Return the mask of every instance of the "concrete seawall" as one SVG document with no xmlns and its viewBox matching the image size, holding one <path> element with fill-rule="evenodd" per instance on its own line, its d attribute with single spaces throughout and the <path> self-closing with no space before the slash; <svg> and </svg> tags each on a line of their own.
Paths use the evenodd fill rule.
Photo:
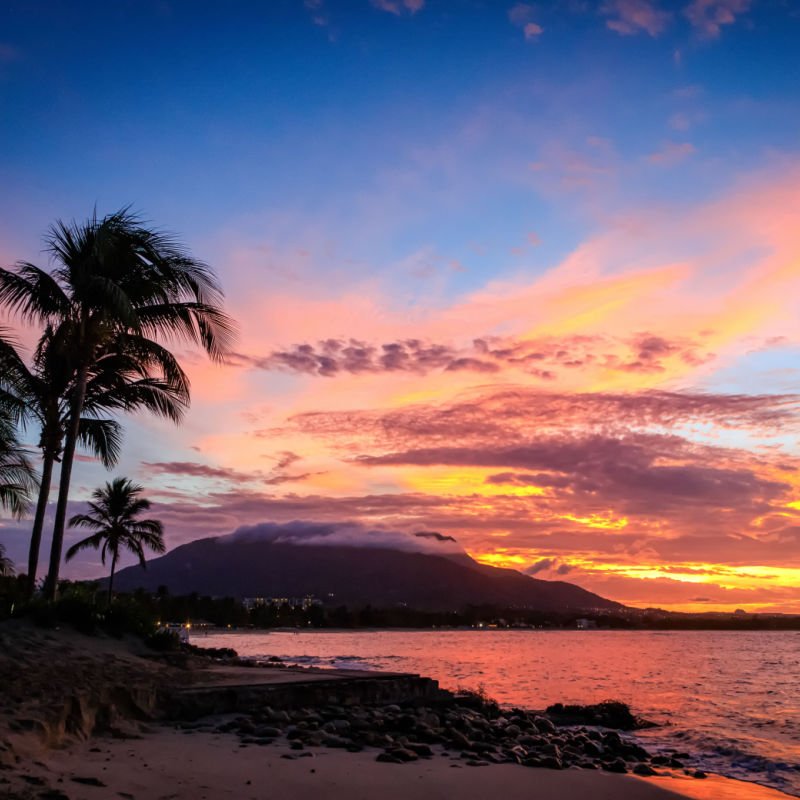
<svg viewBox="0 0 800 800">
<path fill-rule="evenodd" d="M 414 674 L 321 670 L 259 670 L 248 669 L 241 674 L 226 679 L 222 674 L 217 681 L 173 691 L 167 701 L 165 711 L 168 718 L 188 720 L 214 714 L 251 711 L 260 707 L 286 709 L 334 704 L 343 706 L 362 705 L 383 705 L 399 703 L 433 703 L 450 697 L 449 693 L 440 689 L 437 681 Z M 267 677 L 264 672 L 274 673 Z"/>
</svg>

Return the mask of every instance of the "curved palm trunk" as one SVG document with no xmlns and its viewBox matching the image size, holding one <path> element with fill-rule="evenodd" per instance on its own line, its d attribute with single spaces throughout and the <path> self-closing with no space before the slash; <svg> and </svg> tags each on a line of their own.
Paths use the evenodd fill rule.
<svg viewBox="0 0 800 800">
<path fill-rule="evenodd" d="M 28 597 L 33 595 L 35 588 L 40 548 L 45 515 L 48 502 L 52 478 L 52 474 L 55 458 L 53 454 L 44 452 L 39 494 L 30 541 L 28 564 L 28 580 L 26 591 Z"/>
<path fill-rule="evenodd" d="M 82 366 L 79 371 L 71 412 L 70 424 L 67 430 L 62 460 L 58 496 L 50 555 L 49 570 L 45 586 L 45 597 L 51 601 L 56 600 L 66 521 L 67 507 L 73 461 L 78 437 L 81 415 L 85 398 L 88 379 L 88 367 Z"/>
</svg>

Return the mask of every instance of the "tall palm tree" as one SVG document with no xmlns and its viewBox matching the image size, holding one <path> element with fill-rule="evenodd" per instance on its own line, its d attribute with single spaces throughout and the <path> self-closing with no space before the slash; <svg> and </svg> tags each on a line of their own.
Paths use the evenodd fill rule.
<svg viewBox="0 0 800 800">
<path fill-rule="evenodd" d="M 155 347 L 158 339 L 179 340 L 201 345 L 213 360 L 222 362 L 234 337 L 234 324 L 222 309 L 223 293 L 214 273 L 206 264 L 191 257 L 171 235 L 146 228 L 141 219 L 126 208 L 100 219 L 95 215 L 83 224 L 56 222 L 46 237 L 46 245 L 55 265 L 50 272 L 29 263 L 18 263 L 15 270 L 0 270 L 0 301 L 26 321 L 60 327 L 70 343 L 70 364 L 75 374 L 65 437 L 46 592 L 52 600 L 56 597 L 73 460 L 91 376 L 102 369 L 102 360 L 119 354 L 117 342 L 122 344 L 124 352 L 148 351 L 152 359 L 162 360 L 165 371 L 174 360 L 167 350 L 148 349 L 148 342 Z"/>
<path fill-rule="evenodd" d="M 150 501 L 139 496 L 144 489 L 125 478 L 117 478 L 92 492 L 93 501 L 89 503 L 91 513 L 74 515 L 69 521 L 70 527 L 84 527 L 95 531 L 92 535 L 70 547 L 66 554 L 67 562 L 83 549 L 101 549 L 101 561 L 105 566 L 107 554 L 112 558 L 108 590 L 108 603 L 111 604 L 114 576 L 121 552 L 124 548 L 136 555 L 142 567 L 146 569 L 145 548 L 161 554 L 165 551 L 162 522 L 152 519 L 137 519 L 138 515 L 151 507 Z"/>
<path fill-rule="evenodd" d="M 45 515 L 49 497 L 54 464 L 60 460 L 65 434 L 69 421 L 74 372 L 69 365 L 69 343 L 63 341 L 63 331 L 48 326 L 39 343 L 30 369 L 12 342 L 0 340 L 0 389 L 5 388 L 22 406 L 21 423 L 35 422 L 39 429 L 39 445 L 42 455 L 41 478 L 29 548 L 27 586 L 29 595 L 34 591 Z M 88 384 L 79 430 L 79 443 L 109 469 L 116 464 L 120 452 L 121 428 L 114 420 L 97 418 L 103 411 L 144 409 L 178 422 L 189 402 L 188 382 L 176 364 L 171 368 L 172 380 L 150 375 L 148 361 L 140 351 L 130 354 L 116 353 L 101 357 L 103 368 L 92 375 Z"/>
</svg>

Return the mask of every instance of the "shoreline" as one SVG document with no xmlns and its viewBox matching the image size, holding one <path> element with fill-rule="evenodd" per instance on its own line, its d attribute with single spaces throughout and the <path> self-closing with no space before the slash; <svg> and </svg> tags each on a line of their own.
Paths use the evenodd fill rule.
<svg viewBox="0 0 800 800">
<path fill-rule="evenodd" d="M 669 800 L 780 800 L 787 795 L 752 784 L 712 776 L 703 781 L 671 777 L 647 778 L 581 770 L 525 769 L 515 765 L 500 764 L 476 769 L 442 757 L 408 764 L 377 764 L 373 752 L 350 753 L 325 749 L 300 757 L 284 743 L 265 747 L 242 745 L 229 735 L 186 731 L 163 727 L 135 739 L 96 738 L 48 753 L 28 770 L 29 782 L 9 797 L 25 800 L 41 796 L 35 790 L 45 784 L 52 787 L 44 796 L 56 800 L 103 800 L 114 795 L 127 800 L 166 798 L 173 800 L 263 800 L 264 796 L 306 800 L 373 800 L 406 800 L 410 795 L 419 800 L 442 800 L 455 796 L 465 800 L 483 800 L 500 792 L 506 800 Z"/>
<path fill-rule="evenodd" d="M 581 800 L 583 796 L 656 800 L 678 797 L 776 800 L 790 796 L 752 783 L 711 776 L 701 779 L 673 774 L 682 764 L 675 756 L 670 763 L 652 761 L 660 777 L 641 778 L 631 774 L 637 764 L 647 776 L 648 753 L 609 728 L 606 732 L 589 730 L 585 721 L 557 726 L 545 716 L 520 709 L 501 709 L 478 698 L 458 699 L 444 692 L 441 706 L 425 691 L 402 709 L 384 697 L 373 707 L 368 694 L 392 676 L 372 671 L 262 669 L 221 662 L 184 650 L 170 654 L 147 652 L 139 641 L 89 637 L 70 630 L 55 631 L 12 625 L 0 627 L 0 678 L 8 689 L 0 719 L 0 794 L 22 800 L 77 800 L 107 797 L 109 785 L 122 798 L 247 798 L 242 787 L 263 782 L 284 786 L 290 797 L 317 798 L 320 792 L 334 800 L 373 796 L 439 798 L 456 785 L 465 800 L 487 797 L 475 789 L 486 772 L 502 783 L 509 798 Z M 166 698 L 185 692 L 216 693 L 231 700 L 231 687 L 243 690 L 241 707 L 209 712 L 195 704 L 199 722 L 165 722 Z M 279 709 L 289 696 L 282 687 L 304 687 L 320 686 L 325 700 L 314 699 L 289 712 Z M 231 794 L 236 768 L 251 770 L 253 777 Z M 367 695 L 355 696 L 347 684 L 367 684 Z M 213 765 L 213 774 L 200 776 L 197 765 Z M 161 791 L 164 782 L 181 788 L 178 793 Z M 334 687 L 350 695 L 332 702 Z"/>
</svg>

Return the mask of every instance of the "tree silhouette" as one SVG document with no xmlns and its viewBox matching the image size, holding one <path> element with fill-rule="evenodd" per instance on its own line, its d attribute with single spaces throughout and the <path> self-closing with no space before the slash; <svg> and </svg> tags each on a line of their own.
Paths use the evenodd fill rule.
<svg viewBox="0 0 800 800">
<path fill-rule="evenodd" d="M 0 577 L 6 577 L 13 576 L 14 572 L 13 562 L 5 555 L 5 547 L 0 543 Z"/>
<path fill-rule="evenodd" d="M 235 326 L 222 309 L 223 291 L 210 267 L 191 257 L 171 235 L 147 228 L 139 217 L 126 208 L 100 219 L 94 214 L 85 224 L 56 222 L 46 237 L 46 245 L 55 265 L 50 272 L 26 262 L 18 263 L 15 270 L 0 270 L 0 301 L 26 321 L 57 327 L 70 345 L 68 362 L 74 375 L 62 456 L 62 462 L 46 590 L 49 599 L 56 597 L 74 453 L 80 437 L 80 424 L 93 374 L 102 369 L 101 360 L 122 353 L 131 357 L 138 351 L 157 363 L 168 382 L 177 377 L 170 372 L 177 364 L 172 354 L 158 344 L 158 339 L 178 340 L 201 345 L 213 360 L 222 361 L 232 341 Z"/>
<path fill-rule="evenodd" d="M 136 555 L 142 567 L 146 569 L 145 548 L 161 554 L 165 551 L 162 522 L 152 519 L 137 519 L 138 515 L 151 507 L 150 501 L 139 496 L 144 489 L 125 478 L 117 478 L 92 493 L 93 500 L 89 503 L 90 513 L 74 515 L 69 521 L 70 527 L 84 527 L 95 531 L 92 535 L 70 547 L 66 554 L 66 561 L 70 560 L 80 551 L 86 549 L 100 549 L 102 564 L 106 564 L 106 557 L 110 554 L 111 564 L 108 594 L 109 606 L 112 598 L 114 577 L 121 552 L 124 548 Z"/>
<path fill-rule="evenodd" d="M 64 338 L 65 329 L 48 326 L 38 344 L 30 369 L 11 340 L 0 340 L 0 385 L 17 403 L 21 425 L 36 424 L 39 430 L 38 446 L 42 455 L 41 479 L 29 547 L 27 589 L 30 595 L 35 589 L 40 547 L 54 466 L 60 459 L 69 419 L 74 372 L 69 363 L 70 345 Z M 78 436 L 79 444 L 100 460 L 107 469 L 117 463 L 121 445 L 121 428 L 116 421 L 97 417 L 105 411 L 144 409 L 179 422 L 189 401 L 188 383 L 177 365 L 172 366 L 173 383 L 151 374 L 148 359 L 137 349 L 131 354 L 112 352 L 98 359 L 101 368 L 95 371 L 88 382 Z"/>
</svg>

